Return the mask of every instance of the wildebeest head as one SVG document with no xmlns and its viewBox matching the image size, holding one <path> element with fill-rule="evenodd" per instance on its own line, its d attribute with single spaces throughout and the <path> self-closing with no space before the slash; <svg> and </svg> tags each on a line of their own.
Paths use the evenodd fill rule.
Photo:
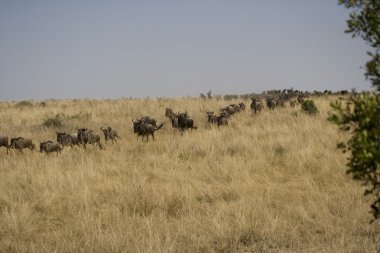
<svg viewBox="0 0 380 253">
<path fill-rule="evenodd" d="M 60 142 L 61 138 L 67 134 L 64 132 L 56 132 L 57 140 L 57 142 Z"/>
<path fill-rule="evenodd" d="M 143 121 L 139 119 L 134 119 L 136 120 L 132 120 L 133 124 L 133 128 L 135 134 L 136 133 L 138 132 L 138 127 L 142 122 L 143 124 Z"/>
<path fill-rule="evenodd" d="M 0 135 L 0 147 L 6 147 L 7 149 L 7 154 L 9 151 L 8 136 L 4 136 Z"/>
<path fill-rule="evenodd" d="M 171 108 L 165 108 L 165 116 L 169 118 L 172 118 L 175 114 Z"/>
</svg>

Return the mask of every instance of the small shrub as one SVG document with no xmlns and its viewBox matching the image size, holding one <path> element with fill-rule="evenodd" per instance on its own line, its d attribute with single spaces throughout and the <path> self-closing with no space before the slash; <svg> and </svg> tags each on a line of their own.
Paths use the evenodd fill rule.
<svg viewBox="0 0 380 253">
<path fill-rule="evenodd" d="M 17 105 L 14 106 L 19 107 L 29 107 L 33 106 L 32 102 L 24 100 L 22 101 L 21 101 L 15 104 Z"/>
<path fill-rule="evenodd" d="M 61 127 L 63 124 L 63 122 L 65 118 L 65 115 L 62 113 L 57 113 L 51 116 L 45 116 L 43 120 L 43 126 L 48 127 L 56 127 L 54 128 Z"/>
<path fill-rule="evenodd" d="M 313 100 L 306 100 L 302 102 L 301 106 L 302 112 L 304 112 L 310 115 L 314 115 L 318 113 L 318 110 L 316 106 L 315 105 Z"/>
<path fill-rule="evenodd" d="M 90 112 L 84 112 L 80 111 L 79 113 L 69 116 L 67 116 L 67 119 L 72 120 L 78 120 L 87 121 L 91 119 L 92 115 L 92 113 Z"/>
</svg>

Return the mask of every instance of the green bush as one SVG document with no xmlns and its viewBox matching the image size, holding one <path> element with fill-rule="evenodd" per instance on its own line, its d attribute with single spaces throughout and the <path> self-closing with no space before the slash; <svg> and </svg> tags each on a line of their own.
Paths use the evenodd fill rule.
<svg viewBox="0 0 380 253">
<path fill-rule="evenodd" d="M 33 106 L 33 103 L 29 101 L 25 100 L 24 100 L 22 101 L 21 101 L 15 104 L 17 105 L 14 106 L 19 107 L 29 107 Z"/>
<path fill-rule="evenodd" d="M 334 110 L 334 114 L 330 115 L 329 119 L 340 127 L 341 130 L 350 132 L 352 136 L 347 142 L 340 143 L 338 147 L 350 153 L 347 173 L 352 174 L 353 178 L 362 182 L 366 187 L 365 194 L 373 197 L 374 201 L 371 205 L 372 213 L 374 217 L 373 221 L 380 218 L 380 131 L 380 30 L 379 19 L 380 15 L 379 0 L 338 0 L 339 4 L 343 5 L 352 10 L 347 21 L 348 28 L 346 32 L 351 33 L 352 37 L 360 37 L 373 49 L 367 53 L 370 59 L 365 66 L 365 78 L 371 81 L 373 87 L 377 89 L 377 93 L 357 95 L 357 91 L 353 91 L 349 99 L 343 104 L 339 101 L 332 104 Z"/>
<path fill-rule="evenodd" d="M 53 127 L 57 128 L 58 127 L 62 127 L 64 119 L 65 119 L 65 115 L 62 113 L 57 113 L 51 116 L 45 116 L 43 120 L 43 124 L 42 125 L 46 127 Z"/>
<path fill-rule="evenodd" d="M 347 173 L 352 175 L 354 179 L 362 181 L 366 188 L 365 195 L 369 195 L 376 196 L 371 206 L 373 215 L 375 219 L 380 218 L 380 179 L 379 175 L 380 155 L 380 96 L 373 93 L 369 94 L 353 95 L 343 103 L 339 100 L 331 104 L 334 110 L 333 113 L 330 113 L 329 120 L 337 124 L 342 131 L 347 131 L 352 134 L 350 139 L 346 142 L 339 143 L 337 147 L 343 149 L 343 152 L 349 152 L 348 167 Z"/>
<path fill-rule="evenodd" d="M 301 106 L 302 112 L 304 112 L 310 115 L 314 115 L 318 113 L 318 110 L 316 106 L 315 105 L 313 100 L 306 100 L 302 102 Z"/>
</svg>

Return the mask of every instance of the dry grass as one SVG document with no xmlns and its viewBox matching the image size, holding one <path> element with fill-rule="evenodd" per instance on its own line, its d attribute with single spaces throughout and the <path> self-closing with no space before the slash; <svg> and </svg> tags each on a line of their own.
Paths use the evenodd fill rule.
<svg viewBox="0 0 380 253">
<path fill-rule="evenodd" d="M 18 106 L 12 102 L 0 102 L 0 134 L 31 137 L 37 145 L 39 140 L 55 139 L 55 129 L 42 127 L 43 118 L 59 112 L 69 116 L 60 130 L 75 132 L 75 126 L 86 126 L 100 133 L 99 127 L 109 125 L 118 130 L 122 138 L 118 144 L 107 143 L 105 151 L 92 146 L 85 150 L 77 147 L 64 149 L 63 153 L 46 155 L 26 150 L 22 153 L 13 150 L 9 156 L 4 148 L 0 148 L 0 252 L 380 252 L 380 223 L 370 225 L 369 200 L 362 197 L 362 187 L 345 175 L 345 156 L 335 148 L 337 142 L 347 138 L 326 120 L 329 100 L 325 98 L 317 99 L 316 104 L 321 113 L 314 117 L 302 114 L 299 107 L 292 109 L 288 107 L 270 112 L 266 110 L 255 116 L 248 110 L 231 118 L 229 127 L 219 128 L 207 125 L 202 109 L 215 110 L 230 103 L 222 100 L 207 101 L 189 98 L 184 99 L 98 100 L 76 100 L 33 102 L 33 105 Z M 166 121 L 164 128 L 156 133 L 156 141 L 137 141 L 132 129 L 132 118 L 144 115 L 154 116 L 159 122 Z M 172 129 L 164 114 L 166 105 L 177 111 L 188 111 L 200 129 L 182 135 Z"/>
</svg>

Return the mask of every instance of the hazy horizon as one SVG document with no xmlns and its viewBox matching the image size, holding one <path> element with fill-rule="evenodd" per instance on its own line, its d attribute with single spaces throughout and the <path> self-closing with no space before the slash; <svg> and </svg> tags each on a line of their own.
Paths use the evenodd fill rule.
<svg viewBox="0 0 380 253">
<path fill-rule="evenodd" d="M 355 39 L 344 33 L 349 12 L 332 0 L 310 1 L 295 0 L 286 2 L 272 1 L 115 1 L 0 1 L 0 100 L 28 100 L 85 98 L 172 97 L 198 96 L 210 90 L 216 95 L 258 93 L 267 90 L 291 88 L 310 91 L 317 90 L 370 90 L 372 85 L 365 80 L 363 67 L 368 58 L 365 52 L 370 49 L 359 38 Z"/>
</svg>

